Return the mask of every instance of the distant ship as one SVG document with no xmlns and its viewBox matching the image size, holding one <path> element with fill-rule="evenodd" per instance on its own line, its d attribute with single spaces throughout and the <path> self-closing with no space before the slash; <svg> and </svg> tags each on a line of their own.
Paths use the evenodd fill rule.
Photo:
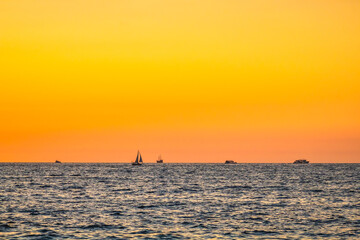
<svg viewBox="0 0 360 240">
<path fill-rule="evenodd" d="M 137 156 L 135 162 L 132 162 L 132 165 L 142 165 L 143 163 L 143 161 L 140 153 L 138 150 Z"/>
<path fill-rule="evenodd" d="M 307 164 L 310 162 L 305 159 L 299 159 L 297 160 L 296 160 L 292 163 L 295 164 Z"/>
<path fill-rule="evenodd" d="M 226 159 L 225 164 L 236 164 L 238 163 L 232 160 L 227 160 Z"/>
<path fill-rule="evenodd" d="M 61 164 L 61 161 L 57 160 L 56 159 L 55 163 Z"/>
<path fill-rule="evenodd" d="M 163 159 L 161 159 L 161 155 L 159 155 L 157 162 L 158 163 L 163 163 Z"/>
</svg>

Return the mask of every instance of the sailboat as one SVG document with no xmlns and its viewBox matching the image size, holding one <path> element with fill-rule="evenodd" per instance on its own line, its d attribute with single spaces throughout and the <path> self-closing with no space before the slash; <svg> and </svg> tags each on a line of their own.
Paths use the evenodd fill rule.
<svg viewBox="0 0 360 240">
<path fill-rule="evenodd" d="M 162 161 L 161 156 L 160 154 L 157 161 L 157 163 L 163 163 L 163 159 Z"/>
<path fill-rule="evenodd" d="M 143 161 L 140 153 L 138 150 L 137 156 L 135 162 L 132 162 L 132 165 L 142 165 L 143 163 Z"/>
</svg>

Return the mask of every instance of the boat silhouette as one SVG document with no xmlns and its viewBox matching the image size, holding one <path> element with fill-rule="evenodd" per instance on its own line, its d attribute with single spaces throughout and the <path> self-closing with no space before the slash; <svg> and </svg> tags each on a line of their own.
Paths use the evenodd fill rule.
<svg viewBox="0 0 360 240">
<path fill-rule="evenodd" d="M 161 155 L 159 155 L 157 162 L 158 163 L 163 163 L 163 158 L 162 160 Z"/>
<path fill-rule="evenodd" d="M 226 159 L 225 164 L 236 164 L 238 163 L 232 160 L 227 160 Z"/>
<path fill-rule="evenodd" d="M 132 165 L 142 165 L 143 163 L 143 162 L 140 152 L 138 151 L 136 159 L 133 163 L 132 161 Z"/>
<path fill-rule="evenodd" d="M 295 164 L 307 164 L 310 162 L 308 160 L 304 159 L 300 159 L 296 160 L 292 163 Z"/>
</svg>

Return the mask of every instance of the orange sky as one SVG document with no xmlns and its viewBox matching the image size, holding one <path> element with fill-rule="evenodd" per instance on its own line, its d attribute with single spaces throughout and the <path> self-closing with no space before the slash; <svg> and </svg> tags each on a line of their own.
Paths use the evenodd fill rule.
<svg viewBox="0 0 360 240">
<path fill-rule="evenodd" d="M 36 1 L 0 1 L 0 162 L 52 162 L 58 159 L 64 162 L 131 162 L 136 156 L 137 149 L 141 151 L 145 162 L 154 162 L 160 153 L 166 162 L 223 162 L 227 159 L 243 162 L 290 162 L 299 158 L 306 158 L 312 162 L 360 162 L 360 2 L 356 0 L 328 0 L 310 1 L 262 0 L 244 1 L 240 0 L 208 1 L 181 0 L 63 1 L 40 0 Z"/>
</svg>

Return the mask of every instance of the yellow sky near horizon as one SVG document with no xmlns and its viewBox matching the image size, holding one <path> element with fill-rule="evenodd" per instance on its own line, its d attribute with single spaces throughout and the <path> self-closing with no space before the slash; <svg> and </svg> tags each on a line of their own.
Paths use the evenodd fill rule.
<svg viewBox="0 0 360 240">
<path fill-rule="evenodd" d="M 279 1 L 256 0 L 252 1 L 184 1 L 145 0 L 111 1 L 41 1 L 0 1 L 0 112 L 0 162 L 17 161 L 51 162 L 57 159 L 70 162 L 129 162 L 134 158 L 138 149 L 142 151 L 145 161 L 154 162 L 160 153 L 167 162 L 222 162 L 226 159 L 233 159 L 239 162 L 290 162 L 303 156 L 313 162 L 360 162 L 360 43 L 360 1 L 341 1 Z"/>
</svg>

